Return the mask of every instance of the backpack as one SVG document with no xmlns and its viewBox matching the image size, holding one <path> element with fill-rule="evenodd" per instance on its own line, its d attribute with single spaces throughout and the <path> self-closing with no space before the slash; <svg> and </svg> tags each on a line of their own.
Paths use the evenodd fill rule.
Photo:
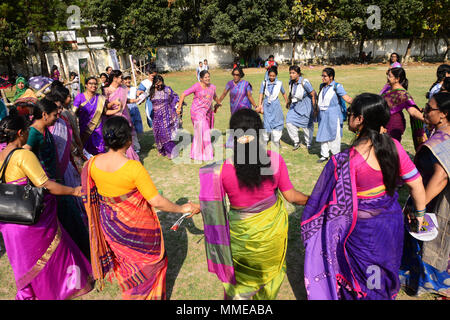
<svg viewBox="0 0 450 320">
<path fill-rule="evenodd" d="M 333 88 L 338 98 L 339 103 L 341 110 L 343 123 L 344 122 L 347 120 L 347 111 L 346 102 L 342 97 L 337 94 L 337 85 L 340 83 L 335 82 L 335 84 Z M 323 82 L 320 86 L 319 94 L 324 86 Z"/>
</svg>

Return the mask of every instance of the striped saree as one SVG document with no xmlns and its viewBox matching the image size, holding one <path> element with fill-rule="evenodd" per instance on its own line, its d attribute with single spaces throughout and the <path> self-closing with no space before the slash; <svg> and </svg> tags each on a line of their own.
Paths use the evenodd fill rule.
<svg viewBox="0 0 450 320">
<path fill-rule="evenodd" d="M 206 252 L 208 265 L 208 271 L 215 273 L 222 282 L 225 290 L 225 299 L 243 299 L 266 300 L 275 299 L 281 286 L 286 270 L 285 260 L 287 245 L 288 217 L 285 207 L 281 198 L 274 195 L 248 208 L 227 212 L 225 202 L 225 193 L 220 179 L 222 163 L 214 163 L 200 168 L 200 201 L 204 223 Z"/>
<path fill-rule="evenodd" d="M 102 290 L 104 278 L 112 269 L 122 290 L 123 300 L 157 300 L 166 298 L 165 284 L 167 267 L 167 259 L 164 247 L 164 243 L 159 220 L 155 211 L 137 189 L 119 197 L 104 197 L 99 194 L 90 173 L 94 157 L 83 167 L 82 177 L 83 197 L 88 216 L 91 248 L 91 259 L 94 276 L 99 282 Z M 112 274 L 108 277 L 111 281 Z"/>
</svg>

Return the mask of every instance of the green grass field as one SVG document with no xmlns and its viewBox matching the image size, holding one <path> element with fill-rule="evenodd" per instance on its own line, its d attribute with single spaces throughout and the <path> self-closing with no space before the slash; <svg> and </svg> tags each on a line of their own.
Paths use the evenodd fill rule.
<svg viewBox="0 0 450 320">
<path fill-rule="evenodd" d="M 223 298 L 222 285 L 215 275 L 208 273 L 206 263 L 202 220 L 201 215 L 197 215 L 191 220 L 185 221 L 177 232 L 172 232 L 168 229 L 181 215 L 161 212 L 159 216 L 161 221 L 169 263 L 167 275 L 167 293 L 169 299 L 204 300 L 218 300 Z M 158 189 L 163 191 L 164 196 L 173 201 L 183 203 L 188 199 L 198 203 L 199 182 L 198 171 L 202 164 L 174 162 L 159 156 L 154 144 L 153 136 L 145 121 L 144 104 L 140 106 L 145 131 L 140 138 L 141 146 L 141 158 Z M 277 299 L 284 300 L 306 299 L 303 278 L 303 247 L 300 237 L 300 221 L 303 207 L 286 203 L 289 214 L 289 234 L 287 258 L 287 276 L 283 283 Z M 291 180 L 296 189 L 308 194 L 312 191 L 313 187 L 325 164 L 316 164 L 321 146 L 315 143 L 310 154 L 304 149 L 292 150 L 292 143 L 285 131 L 283 135 L 281 153 L 286 162 Z M 352 97 L 364 92 L 378 93 L 386 82 L 386 65 L 336 66 L 336 81 L 342 83 L 348 94 Z M 409 91 L 420 108 L 426 104 L 425 94 L 435 79 L 437 64 L 405 66 L 409 83 Z M 16 292 L 14 277 L 6 255 L 3 251 L 0 255 L 0 299 L 14 299 Z M 195 82 L 194 71 L 168 73 L 164 75 L 165 83 L 180 95 Z M 78 299 L 121 299 L 120 290 L 114 279 L 112 283 L 106 282 L 106 288 L 101 292 L 94 291 Z M 217 95 L 220 96 L 231 76 L 231 70 L 213 69 L 211 73 L 211 81 L 217 88 Z M 264 75 L 264 69 L 244 69 L 245 79 L 251 83 L 254 89 L 253 96 L 257 102 L 260 85 Z M 216 115 L 215 128 L 225 134 L 230 117 L 228 96 Z M 304 76 L 308 78 L 317 92 L 321 81 L 322 66 L 303 68 Z M 194 133 L 190 117 L 191 94 L 186 100 L 188 106 L 184 108 L 183 121 L 185 130 Z M 414 150 L 408 121 L 408 126 L 402 141 L 403 146 L 413 156 Z M 345 125 L 342 149 L 350 145 L 354 136 Z M 288 67 L 282 66 L 279 70 L 279 78 L 287 90 L 288 76 Z M 408 192 L 403 188 L 400 192 L 401 202 L 405 201 Z M 397 299 L 414 299 L 401 292 Z M 426 295 L 420 299 L 432 299 Z M 283 106 L 284 101 L 280 98 Z"/>
</svg>

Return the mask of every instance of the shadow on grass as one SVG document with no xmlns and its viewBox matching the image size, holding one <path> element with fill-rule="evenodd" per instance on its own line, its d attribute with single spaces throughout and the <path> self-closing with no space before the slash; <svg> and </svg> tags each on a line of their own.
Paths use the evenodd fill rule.
<svg viewBox="0 0 450 320">
<path fill-rule="evenodd" d="M 203 230 L 198 229 L 195 225 L 192 219 L 185 219 L 176 232 L 169 229 L 181 216 L 181 214 L 177 214 L 164 212 L 158 212 L 158 216 L 160 220 L 165 246 L 166 253 L 168 258 L 168 266 L 166 278 L 166 291 L 167 299 L 170 300 L 176 280 L 186 258 L 188 250 L 188 241 L 187 232 L 194 234 L 203 234 Z M 180 198 L 175 202 L 179 205 L 187 203 L 188 199 L 186 198 Z"/>
<path fill-rule="evenodd" d="M 141 148 L 140 153 L 139 155 L 141 160 L 146 159 L 149 155 L 150 151 L 155 148 L 155 141 L 153 133 L 153 129 L 146 131 L 138 136 L 139 141 Z"/>
<path fill-rule="evenodd" d="M 287 273 L 287 277 L 293 292 L 297 300 L 307 300 L 307 295 L 304 283 L 304 247 L 301 238 L 300 228 L 301 220 L 302 208 L 298 207 L 294 212 L 289 215 L 289 222 L 288 243 L 286 257 Z"/>
</svg>

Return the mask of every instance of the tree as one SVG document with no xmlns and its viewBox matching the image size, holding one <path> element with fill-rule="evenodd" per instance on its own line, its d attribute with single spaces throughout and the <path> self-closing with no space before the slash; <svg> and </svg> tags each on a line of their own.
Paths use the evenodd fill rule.
<svg viewBox="0 0 450 320">
<path fill-rule="evenodd" d="M 320 30 L 325 28 L 325 24 L 327 17 L 327 13 L 325 9 L 318 6 L 316 1 L 295 0 L 290 4 L 290 8 L 285 24 L 284 31 L 287 35 L 292 43 L 292 47 L 291 64 L 294 64 L 295 56 L 295 49 L 297 41 L 308 42 L 308 36 L 312 36 Z"/>
<path fill-rule="evenodd" d="M 201 17 L 203 23 L 212 23 L 211 30 L 211 34 L 218 44 L 223 45 L 230 45 L 233 51 L 248 60 L 253 50 L 258 46 L 271 44 L 282 35 L 286 15 L 288 8 L 285 0 L 232 0 L 228 1 L 212 0 L 204 10 L 205 12 Z"/>
<path fill-rule="evenodd" d="M 0 4 L 0 28 L 0 60 L 5 61 L 8 68 L 8 74 L 13 77 L 13 69 L 12 65 L 13 61 L 17 61 L 21 62 L 25 60 L 27 52 L 27 46 L 25 40 L 27 35 L 25 29 L 21 27 L 20 19 L 15 14 L 15 8 L 10 0 Z"/>
<path fill-rule="evenodd" d="M 121 1 L 111 0 L 88 0 L 83 16 L 87 19 L 89 23 L 106 28 L 108 32 L 108 36 L 104 36 L 107 46 L 116 49 L 119 54 L 123 54 L 128 53 L 136 55 L 146 55 L 151 48 L 161 45 L 168 44 L 181 29 L 181 20 L 180 22 L 181 11 L 179 7 L 172 5 L 173 2 L 165 0 L 140 0 L 136 1 L 126 0 Z"/>
</svg>

